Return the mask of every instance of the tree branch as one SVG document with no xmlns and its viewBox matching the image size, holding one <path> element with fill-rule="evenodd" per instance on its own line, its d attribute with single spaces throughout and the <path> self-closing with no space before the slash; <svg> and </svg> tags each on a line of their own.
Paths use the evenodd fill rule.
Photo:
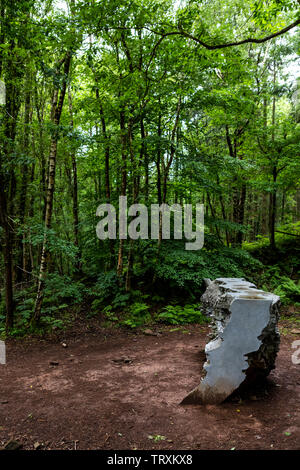
<svg viewBox="0 0 300 470">
<path fill-rule="evenodd" d="M 164 33 L 155 45 L 152 51 L 148 65 L 147 69 L 148 69 L 155 55 L 156 51 L 163 40 L 164 39 L 169 36 L 181 35 L 196 42 L 205 48 L 209 50 L 223 49 L 225 48 L 237 46 L 245 44 L 250 43 L 260 44 L 279 36 L 287 32 L 295 27 L 300 24 L 300 18 L 298 20 L 275 33 L 269 35 L 263 38 L 258 39 L 256 38 L 248 38 L 243 40 L 214 45 L 208 44 L 200 39 L 182 30 Z M 162 33 L 156 32 L 157 35 Z"/>
</svg>

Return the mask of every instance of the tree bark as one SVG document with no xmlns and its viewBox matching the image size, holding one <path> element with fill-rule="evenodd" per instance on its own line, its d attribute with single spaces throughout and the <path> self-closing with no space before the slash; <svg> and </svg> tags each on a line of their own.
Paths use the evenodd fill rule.
<svg viewBox="0 0 300 470">
<path fill-rule="evenodd" d="M 78 272 L 82 271 L 81 270 L 81 256 L 79 242 L 79 220 L 78 197 L 78 192 L 77 171 L 76 152 L 72 147 L 71 154 L 72 169 L 73 183 L 72 193 L 73 199 L 73 224 L 74 240 L 74 244 L 78 251 L 76 255 L 75 266 Z M 70 125 L 73 132 L 74 129 L 73 110 L 71 89 L 69 86 L 68 91 L 69 110 L 70 118 Z"/>
<path fill-rule="evenodd" d="M 0 223 L 3 228 L 4 236 L 4 244 L 3 248 L 4 264 L 5 297 L 6 311 L 6 333 L 13 327 L 14 317 L 13 278 L 13 245 L 14 241 L 13 200 L 15 193 L 16 180 L 12 164 L 9 167 L 9 172 L 3 168 L 3 163 L 11 162 L 11 155 L 13 154 L 16 134 L 16 126 L 20 105 L 20 91 L 18 83 L 23 74 L 23 68 L 19 65 L 17 69 L 16 59 L 9 59 L 4 70 L 5 71 L 6 91 L 6 100 L 4 117 L 3 122 L 3 132 L 4 138 L 0 144 Z M 10 46 L 10 58 L 13 58 L 15 53 L 15 42 L 11 39 Z M 1 16 L 5 17 L 5 12 L 1 10 Z"/>
<path fill-rule="evenodd" d="M 121 158 L 122 162 L 121 179 L 121 191 L 120 196 L 126 196 L 127 182 L 127 163 L 126 144 L 126 140 L 125 117 L 125 112 L 123 108 L 120 113 L 120 125 L 121 147 Z M 117 270 L 117 275 L 120 279 L 123 273 L 123 258 L 124 240 L 120 238 L 119 243 L 118 257 Z"/>
<path fill-rule="evenodd" d="M 20 226 L 24 232 L 24 227 L 26 207 L 26 201 L 28 180 L 29 166 L 26 162 L 22 169 L 22 177 L 20 193 L 19 210 L 19 214 Z M 23 150 L 28 156 L 29 150 L 29 126 L 31 110 L 30 79 L 29 77 L 26 86 L 25 100 L 24 123 L 24 131 L 23 146 Z M 19 259 L 17 269 L 17 281 L 22 282 L 26 266 L 26 244 L 23 242 L 25 238 L 25 232 L 19 236 L 19 241 L 18 245 L 19 249 Z"/>
<path fill-rule="evenodd" d="M 63 81 L 60 93 L 58 87 L 55 88 L 53 93 L 51 115 L 51 120 L 55 128 L 54 133 L 51 138 L 49 159 L 48 176 L 48 181 L 45 216 L 45 226 L 43 243 L 39 274 L 38 287 L 34 311 L 32 319 L 32 325 L 37 326 L 40 320 L 46 274 L 49 260 L 49 253 L 47 245 L 48 239 L 48 231 L 51 227 L 55 181 L 56 161 L 58 137 L 58 129 L 66 91 L 67 79 L 69 72 L 71 57 L 71 53 L 68 51 L 59 65 L 60 65 L 64 64 L 63 77 Z M 58 74 L 59 66 L 57 72 Z"/>
</svg>

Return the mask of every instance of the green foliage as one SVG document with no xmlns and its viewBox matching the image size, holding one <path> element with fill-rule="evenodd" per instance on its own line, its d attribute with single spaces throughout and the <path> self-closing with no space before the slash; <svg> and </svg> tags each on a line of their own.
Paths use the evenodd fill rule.
<svg viewBox="0 0 300 470">
<path fill-rule="evenodd" d="M 247 272 L 247 277 L 251 277 L 252 273 L 263 267 L 262 264 L 245 251 L 240 249 L 227 248 L 223 247 L 212 251 L 208 251 L 204 249 L 195 252 L 191 251 L 186 251 L 174 242 L 168 246 L 162 249 L 161 257 L 154 269 L 158 279 L 168 283 L 172 288 L 179 288 L 192 296 L 197 295 L 203 290 L 203 278 L 209 278 L 214 279 L 218 277 L 243 277 Z"/>
<path fill-rule="evenodd" d="M 279 296 L 283 305 L 293 304 L 297 304 L 300 305 L 300 282 L 298 281 L 297 283 L 291 279 L 290 279 L 286 277 L 281 277 L 281 282 L 278 286 L 274 291 L 275 294 Z"/>
<path fill-rule="evenodd" d="M 120 323 L 127 326 L 131 328 L 135 328 L 146 324 L 150 322 L 151 320 L 151 316 L 149 311 L 149 307 L 147 304 L 143 303 L 135 302 L 129 307 L 127 311 L 128 313 L 126 316 L 125 320 Z"/>
<path fill-rule="evenodd" d="M 69 323 L 69 318 L 66 312 L 72 305 L 78 304 L 83 300 L 86 290 L 85 286 L 82 282 L 76 281 L 67 276 L 62 276 L 57 273 L 52 273 L 48 275 L 45 284 L 45 296 L 42 311 L 43 315 L 41 321 L 40 329 L 51 330 L 54 328 L 63 328 Z M 24 335 L 28 330 L 29 323 L 32 316 L 36 295 L 35 284 L 28 288 L 20 290 L 15 293 L 15 303 L 16 303 L 14 328 L 9 333 L 14 336 Z M 0 332 L 4 331 L 5 307 L 4 302 L 0 302 Z"/>
<path fill-rule="evenodd" d="M 51 330 L 55 328 L 58 329 L 64 329 L 66 325 L 65 326 L 65 322 L 61 319 L 55 318 L 53 316 L 45 315 L 42 317 L 41 324 L 41 325 L 45 327 L 46 329 L 50 329 Z"/>
<path fill-rule="evenodd" d="M 155 441 L 153 442 L 157 442 L 161 441 L 166 440 L 166 437 L 162 435 L 148 435 L 148 439 Z"/>
<path fill-rule="evenodd" d="M 60 236 L 58 234 L 54 229 L 48 229 L 46 233 L 47 233 L 47 247 L 50 253 L 52 253 L 56 255 L 61 254 L 67 258 L 73 261 L 78 253 L 78 249 L 72 242 L 68 241 Z M 29 226 L 19 227 L 18 234 L 21 235 L 25 235 L 23 242 L 26 244 L 30 243 L 34 248 L 42 244 L 44 237 L 45 230 L 43 225 L 39 224 L 32 224 Z M 30 239 L 26 237 L 29 232 L 30 234 Z"/>
<path fill-rule="evenodd" d="M 113 322 L 117 322 L 119 320 L 115 313 L 114 312 L 113 308 L 110 304 L 103 309 L 103 314 L 104 312 L 106 319 Z"/>
<path fill-rule="evenodd" d="M 300 240 L 300 221 L 296 222 L 284 224 L 277 227 L 275 235 L 275 239 L 276 245 L 278 249 L 286 245 L 293 244 L 293 248 Z M 256 241 L 248 242 L 247 241 L 243 242 L 243 248 L 249 252 L 255 254 L 258 250 L 268 248 L 270 242 L 268 236 L 256 235 Z"/>
<path fill-rule="evenodd" d="M 4 272 L 12 262 L 15 306 L 15 333 L 25 331 L 33 311 L 36 295 L 36 282 L 24 289 L 28 271 L 36 281 L 44 240 L 49 255 L 41 322 L 46 329 L 65 327 L 69 310 L 84 301 L 91 306 L 87 315 L 134 327 L 152 322 L 150 313 L 167 304 L 159 319 L 172 322 L 198 321 L 200 313 L 192 312 L 204 288 L 203 278 L 243 277 L 280 292 L 285 300 L 298 301 L 298 280 L 300 271 L 299 241 L 300 227 L 297 196 L 300 172 L 299 124 L 296 120 L 296 82 L 287 72 L 299 47 L 299 38 L 293 31 L 271 41 L 210 50 L 187 36 L 186 32 L 210 45 L 231 43 L 247 37 L 263 38 L 293 22 L 299 15 L 298 0 L 196 1 L 148 0 L 85 2 L 68 2 L 68 8 L 63 8 L 60 1 L 3 2 L 0 25 L 1 79 L 6 84 L 8 103 L 0 108 L 0 178 L 7 206 L 2 212 L 0 232 L 0 272 Z M 164 239 L 158 248 L 157 240 L 124 240 L 121 251 L 118 240 L 98 240 L 95 233 L 97 205 L 110 201 L 116 208 L 124 181 L 129 205 L 135 200 L 148 206 L 159 201 L 197 204 L 202 200 L 205 205 L 205 242 L 203 250 L 186 252 L 183 241 Z M 45 229 L 45 198 L 49 172 L 46 156 L 54 150 L 53 137 L 58 139 L 53 197 L 51 228 Z M 275 193 L 277 197 L 276 223 L 282 231 L 291 232 L 292 236 L 276 233 L 277 252 L 272 253 L 268 247 L 267 209 L 262 207 Z M 54 119 L 54 97 L 63 108 L 58 125 Z M 12 244 L 9 257 L 4 249 L 6 232 L 11 232 Z M 4 331 L 5 307 L 1 290 L 0 327 Z M 66 77 L 67 52 L 72 56 L 71 73 Z M 116 267 L 121 260 L 122 274 L 117 278 Z M 67 94 L 61 93 L 67 77 Z M 187 305 L 181 308 L 172 306 L 176 302 Z M 215 21 L 216 10 L 222 20 Z"/>
<path fill-rule="evenodd" d="M 187 304 L 183 306 L 176 305 L 176 306 L 172 305 L 168 305 L 163 308 L 162 312 L 158 315 L 158 319 L 162 322 L 175 325 L 180 324 L 196 323 L 201 324 L 206 323 L 210 320 L 206 317 L 200 312 L 199 307 L 195 304 Z"/>
<path fill-rule="evenodd" d="M 58 306 L 62 306 L 62 301 L 66 302 L 70 305 L 75 304 L 81 302 L 86 291 L 84 284 L 82 282 L 73 280 L 68 276 L 64 275 L 64 276 L 58 274 L 58 273 L 48 274 L 45 284 L 45 305 L 49 306 L 54 305 Z"/>
<path fill-rule="evenodd" d="M 92 288 L 88 289 L 88 294 L 91 296 L 96 297 L 98 302 L 97 305 L 100 306 L 100 305 L 108 302 L 109 300 L 114 299 L 120 294 L 120 290 L 116 273 L 115 271 L 110 271 L 104 274 L 104 272 L 98 275 L 97 281 Z"/>
</svg>

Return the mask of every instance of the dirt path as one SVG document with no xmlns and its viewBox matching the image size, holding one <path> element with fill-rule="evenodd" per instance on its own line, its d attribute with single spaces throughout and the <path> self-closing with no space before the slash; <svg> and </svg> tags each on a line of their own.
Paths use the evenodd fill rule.
<svg viewBox="0 0 300 470">
<path fill-rule="evenodd" d="M 230 449 L 295 449 L 300 447 L 300 382 L 299 365 L 293 365 L 291 359 L 292 352 L 291 343 L 298 338 L 294 335 L 283 336 L 276 370 L 271 373 L 268 395 L 251 396 L 239 403 L 230 401 L 219 406 L 180 406 L 179 401 L 199 382 L 204 356 L 202 351 L 206 342 L 207 327 L 192 326 L 176 332 L 166 328 L 160 336 L 148 336 L 117 331 L 111 332 L 96 332 L 67 339 L 68 348 L 64 348 L 60 342 L 35 341 L 25 344 L 13 340 L 7 346 L 7 366 L 0 365 L 0 445 L 4 445 L 9 439 L 19 439 L 25 449 L 33 449 L 34 443 L 39 442 L 46 449 Z M 50 365 L 50 361 L 58 362 L 58 365 Z"/>
</svg>

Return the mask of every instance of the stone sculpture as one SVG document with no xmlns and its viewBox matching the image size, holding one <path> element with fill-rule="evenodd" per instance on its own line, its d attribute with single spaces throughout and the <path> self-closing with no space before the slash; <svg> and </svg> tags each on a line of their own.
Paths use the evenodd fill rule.
<svg viewBox="0 0 300 470">
<path fill-rule="evenodd" d="M 279 315 L 280 298 L 273 294 L 256 289 L 255 285 L 241 278 L 219 278 L 214 281 L 207 280 L 207 288 L 201 299 L 203 313 L 211 317 L 212 322 L 211 329 L 211 341 L 206 345 L 205 350 L 207 359 L 203 367 L 205 374 L 199 385 L 183 400 L 183 404 L 193 403 L 210 404 L 217 404 L 222 402 L 229 396 L 242 384 L 253 382 L 262 377 L 266 377 L 275 366 L 276 355 L 279 349 L 280 337 L 277 326 Z"/>
</svg>

